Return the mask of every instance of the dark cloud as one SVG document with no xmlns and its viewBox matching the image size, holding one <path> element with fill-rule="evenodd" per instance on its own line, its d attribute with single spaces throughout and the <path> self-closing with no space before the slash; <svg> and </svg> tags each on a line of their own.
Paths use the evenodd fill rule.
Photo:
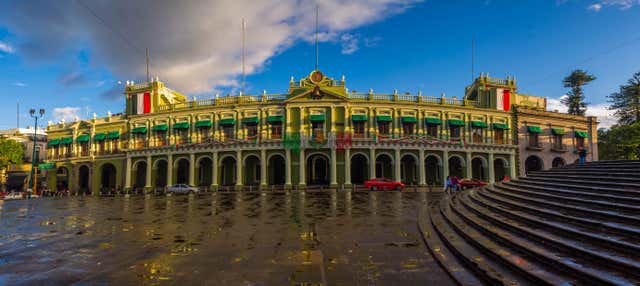
<svg viewBox="0 0 640 286">
<path fill-rule="evenodd" d="M 66 87 L 70 87 L 80 85 L 87 83 L 87 79 L 84 75 L 77 71 L 74 71 L 66 73 L 60 75 L 57 80 L 58 82 Z"/>
</svg>

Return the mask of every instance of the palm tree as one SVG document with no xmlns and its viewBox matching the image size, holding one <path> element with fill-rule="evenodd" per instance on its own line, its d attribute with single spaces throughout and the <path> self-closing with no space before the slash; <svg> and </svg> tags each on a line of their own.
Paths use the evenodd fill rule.
<svg viewBox="0 0 640 286">
<path fill-rule="evenodd" d="M 563 83 L 565 88 L 570 88 L 571 90 L 567 93 L 567 97 L 561 98 L 561 103 L 568 107 L 568 113 L 570 114 L 583 116 L 585 114 L 586 110 L 587 103 L 583 102 L 585 97 L 582 88 L 583 86 L 596 79 L 596 77 L 592 75 L 581 69 L 578 69 L 573 71 L 570 75 L 564 78 Z"/>
<path fill-rule="evenodd" d="M 618 123 L 621 125 L 629 125 L 635 123 L 640 122 L 640 72 L 637 72 L 628 80 L 626 85 L 621 85 L 619 91 L 614 93 L 609 96 L 609 102 L 611 103 L 610 110 L 615 110 L 615 115 L 618 119 Z"/>
</svg>

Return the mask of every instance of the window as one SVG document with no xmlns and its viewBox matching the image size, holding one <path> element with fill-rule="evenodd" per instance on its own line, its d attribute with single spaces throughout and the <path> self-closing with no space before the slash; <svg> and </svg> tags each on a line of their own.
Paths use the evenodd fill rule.
<svg viewBox="0 0 640 286">
<path fill-rule="evenodd" d="M 497 144 L 504 144 L 505 142 L 505 134 L 504 129 L 494 129 L 494 143 Z"/>
<path fill-rule="evenodd" d="M 81 142 L 79 148 L 80 146 L 80 156 L 88 156 L 89 154 L 89 143 L 87 142 Z"/>
<path fill-rule="evenodd" d="M 585 142 L 583 137 L 577 137 L 575 138 L 576 140 L 576 148 L 584 148 L 585 146 Z"/>
<path fill-rule="evenodd" d="M 453 139 L 460 139 L 461 135 L 461 127 L 459 126 L 450 126 L 450 138 Z"/>
<path fill-rule="evenodd" d="M 120 152 L 119 151 L 119 139 L 115 138 L 116 139 L 111 139 L 111 144 L 112 148 L 111 152 L 114 153 Z M 142 136 L 144 136 L 143 134 Z"/>
<path fill-rule="evenodd" d="M 390 133 L 390 122 L 386 121 L 378 121 L 378 131 L 379 135 L 389 135 Z"/>
<path fill-rule="evenodd" d="M 258 131 L 257 124 L 246 124 L 247 135 L 247 139 L 253 139 L 257 137 L 258 133 Z"/>
<path fill-rule="evenodd" d="M 66 157 L 70 157 L 72 154 L 72 144 L 66 144 L 65 143 L 64 148 Z"/>
<path fill-rule="evenodd" d="M 189 129 L 174 129 L 174 131 L 176 138 L 176 144 L 184 144 L 189 143 Z"/>
<path fill-rule="evenodd" d="M 154 135 L 156 139 L 156 145 L 159 146 L 163 146 L 167 145 L 167 132 L 163 130 L 158 130 L 153 133 L 155 133 Z"/>
<path fill-rule="evenodd" d="M 538 133 L 529 133 L 529 146 L 532 147 L 540 147 L 539 142 L 539 138 Z"/>
<path fill-rule="evenodd" d="M 436 138 L 438 137 L 438 125 L 436 124 L 426 124 L 427 134 L 429 137 Z"/>
<path fill-rule="evenodd" d="M 136 148 L 142 148 L 146 147 L 146 133 L 134 133 L 134 137 L 135 145 Z"/>
<path fill-rule="evenodd" d="M 562 143 L 563 139 L 563 135 L 559 134 L 555 134 L 552 139 L 553 141 L 553 148 L 557 150 L 561 150 L 563 149 L 563 145 Z"/>
<path fill-rule="evenodd" d="M 365 136 L 365 122 L 363 121 L 354 121 L 353 124 L 353 133 L 355 138 L 364 138 Z"/>
<path fill-rule="evenodd" d="M 273 122 L 271 125 L 271 131 L 270 138 L 273 139 L 281 139 L 282 137 L 282 122 Z"/>
<path fill-rule="evenodd" d="M 235 139 L 235 130 L 234 125 L 224 125 L 222 128 L 224 139 L 224 140 L 228 140 Z"/>
<path fill-rule="evenodd" d="M 416 123 L 410 122 L 404 122 L 402 123 L 403 133 L 405 135 L 412 135 L 414 134 L 415 124 Z"/>
<path fill-rule="evenodd" d="M 100 140 L 99 142 L 98 140 L 97 146 L 97 150 L 98 154 L 103 154 L 105 151 L 105 142 L 104 140 Z"/>
<path fill-rule="evenodd" d="M 472 130 L 472 142 L 475 143 L 482 143 L 483 141 L 483 128 L 479 127 L 473 127 Z"/>
<path fill-rule="evenodd" d="M 314 138 L 324 138 L 324 121 L 312 121 L 312 134 Z"/>
</svg>

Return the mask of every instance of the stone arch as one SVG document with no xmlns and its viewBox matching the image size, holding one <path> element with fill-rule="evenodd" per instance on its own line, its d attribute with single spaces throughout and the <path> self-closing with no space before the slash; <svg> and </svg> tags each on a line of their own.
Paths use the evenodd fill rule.
<svg viewBox="0 0 640 286">
<path fill-rule="evenodd" d="M 146 186 L 146 180 L 147 168 L 148 168 L 146 160 L 139 160 L 134 163 L 133 173 L 134 173 L 133 179 L 134 178 L 133 190 L 136 191 L 140 190 Z"/>
<path fill-rule="evenodd" d="M 87 194 L 91 193 L 90 180 L 90 168 L 87 164 L 83 164 L 78 167 L 78 192 Z"/>
<path fill-rule="evenodd" d="M 394 168 L 393 170 L 394 162 L 393 157 L 390 153 L 382 152 L 384 153 L 379 153 L 376 157 L 375 168 L 376 166 L 375 174 L 377 178 L 382 178 L 393 179 Z"/>
<path fill-rule="evenodd" d="M 425 176 L 427 185 L 437 185 L 441 184 L 442 177 L 441 172 L 442 164 L 442 160 L 440 156 L 436 154 L 430 153 L 426 155 L 424 165 L 425 163 L 425 169 L 426 174 Z"/>
<path fill-rule="evenodd" d="M 286 164 L 285 156 L 280 153 L 274 153 L 267 157 L 268 180 L 268 184 L 277 186 L 285 184 L 285 178 L 286 174 L 285 167 L 286 169 L 285 163 Z"/>
<path fill-rule="evenodd" d="M 508 176 L 508 169 L 509 167 L 508 160 L 504 158 L 500 157 L 496 157 L 494 160 L 494 179 L 496 182 L 500 182 L 505 177 L 503 176 Z"/>
<path fill-rule="evenodd" d="M 326 154 L 319 152 L 315 152 L 308 155 L 306 162 L 307 166 L 306 171 L 306 181 L 308 185 L 324 185 L 328 186 L 329 184 L 330 167 L 329 164 L 330 158 Z"/>
<path fill-rule="evenodd" d="M 69 188 L 69 179 L 70 175 L 69 168 L 65 166 L 61 166 L 56 169 L 56 189 L 60 191 L 64 190 L 68 188 Z"/>
<path fill-rule="evenodd" d="M 177 159 L 174 163 L 176 171 L 176 184 L 189 184 L 190 170 L 190 165 L 191 163 L 188 158 L 184 157 L 182 157 Z"/>
<path fill-rule="evenodd" d="M 559 157 L 555 157 L 552 162 L 552 168 L 556 168 L 563 167 L 565 164 L 566 166 L 566 162 L 563 158 Z"/>
<path fill-rule="evenodd" d="M 253 154 L 249 154 L 243 157 L 243 169 L 244 167 L 243 174 L 244 176 L 243 181 L 244 185 L 249 186 L 257 186 L 260 184 L 261 176 L 261 162 L 259 156 Z"/>
<path fill-rule="evenodd" d="M 197 172 L 197 176 L 196 185 L 201 186 L 209 187 L 212 183 L 213 161 L 211 157 L 207 156 L 202 156 L 196 160 Z"/>
<path fill-rule="evenodd" d="M 153 165 L 153 169 L 154 169 L 158 168 L 160 163 L 163 162 L 166 164 L 168 164 L 168 159 L 162 158 L 160 158 L 153 161 L 152 167 Z"/>
<path fill-rule="evenodd" d="M 543 160 L 539 157 L 535 155 L 531 155 L 525 159 L 525 174 L 528 174 L 533 171 L 539 171 L 544 169 Z"/>
<path fill-rule="evenodd" d="M 212 162 L 213 162 L 213 158 L 211 156 L 207 155 L 200 155 L 202 156 L 198 156 L 195 163 L 195 166 L 200 166 L 200 161 L 204 159 L 208 159 Z"/>
<path fill-rule="evenodd" d="M 100 166 L 100 185 L 103 193 L 104 191 L 108 192 L 113 190 L 117 187 L 116 184 L 116 180 L 117 170 L 115 166 L 111 163 L 105 163 Z"/>
<path fill-rule="evenodd" d="M 349 161 L 350 159 L 350 172 L 351 176 L 350 180 L 352 184 L 363 184 L 368 179 L 369 173 L 369 158 L 364 153 L 360 152 L 356 152 L 350 156 Z"/>
<path fill-rule="evenodd" d="M 407 185 L 418 185 L 418 172 L 417 168 L 419 160 L 415 154 L 409 153 L 403 154 L 400 159 L 401 181 Z"/>
<path fill-rule="evenodd" d="M 455 155 L 455 154 L 449 156 L 448 160 L 449 176 L 454 177 L 463 178 L 465 175 L 465 165 L 466 167 L 465 160 L 461 157 L 463 156 Z"/>
<path fill-rule="evenodd" d="M 471 161 L 471 162 L 472 171 L 471 178 L 478 179 L 486 181 L 488 180 L 488 164 L 486 158 L 485 158 L 481 156 L 474 156 Z"/>
<path fill-rule="evenodd" d="M 155 173 L 155 180 L 154 184 L 156 188 L 163 188 L 172 183 L 168 181 L 167 175 L 168 173 L 169 164 L 168 160 L 164 159 L 157 159 L 153 164 L 153 169 Z"/>
<path fill-rule="evenodd" d="M 236 167 L 237 161 L 235 156 L 231 154 L 227 154 L 220 157 L 218 167 L 219 165 L 219 170 L 216 171 L 219 172 L 220 184 L 222 186 L 231 186 L 235 185 L 236 181 Z"/>
</svg>

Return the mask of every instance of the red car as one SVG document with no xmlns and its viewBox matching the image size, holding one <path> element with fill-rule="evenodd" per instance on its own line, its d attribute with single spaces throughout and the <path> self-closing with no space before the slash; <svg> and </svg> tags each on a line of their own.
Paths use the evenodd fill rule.
<svg viewBox="0 0 640 286">
<path fill-rule="evenodd" d="M 487 185 L 487 183 L 478 179 L 463 179 L 461 180 L 460 180 L 459 184 L 461 188 L 462 189 L 478 187 L 482 187 L 486 185 Z"/>
<path fill-rule="evenodd" d="M 368 180 L 364 183 L 364 187 L 370 189 L 371 191 L 384 190 L 397 190 L 401 191 L 405 188 L 405 184 L 404 184 L 400 182 L 396 182 L 390 179 L 382 178 L 374 178 L 376 179 Z"/>
</svg>

